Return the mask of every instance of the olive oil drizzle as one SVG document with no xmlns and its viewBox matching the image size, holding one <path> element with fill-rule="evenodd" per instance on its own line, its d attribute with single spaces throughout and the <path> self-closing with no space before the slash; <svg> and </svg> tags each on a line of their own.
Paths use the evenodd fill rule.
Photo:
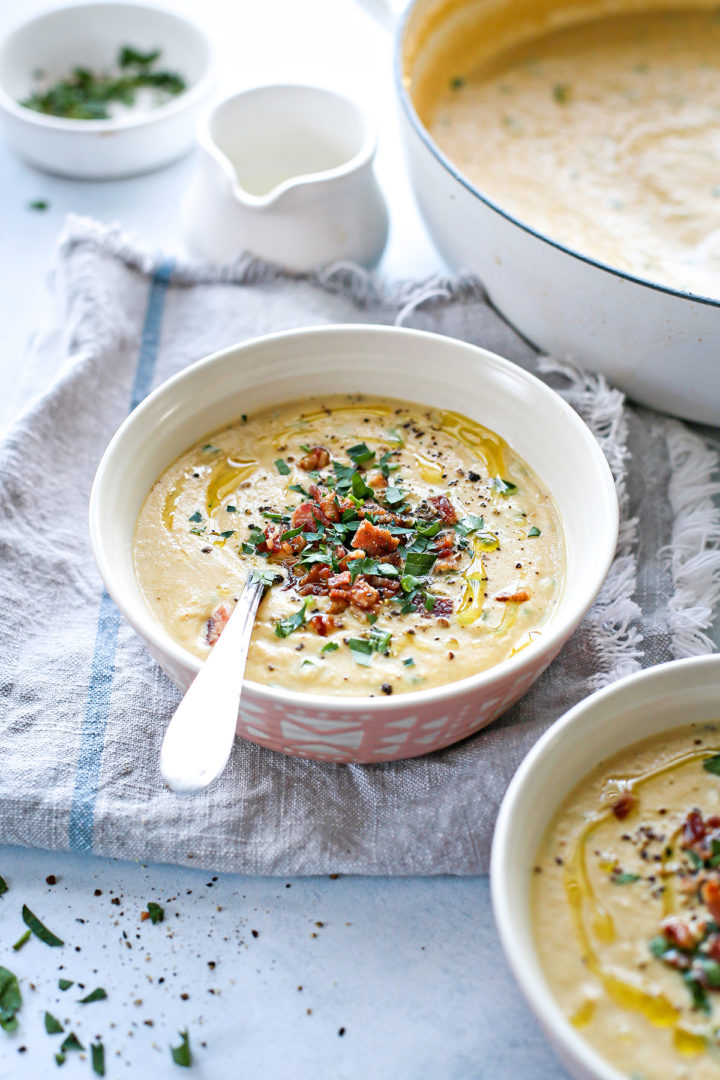
<svg viewBox="0 0 720 1080">
<path fill-rule="evenodd" d="M 505 455 L 506 443 L 503 438 L 482 425 L 454 412 L 446 412 L 441 415 L 439 427 L 477 454 L 485 464 L 490 477 L 502 476 L 506 473 Z"/>
<path fill-rule="evenodd" d="M 567 899 L 572 912 L 577 937 L 588 968 L 600 981 L 609 997 L 622 1007 L 641 1013 L 657 1027 L 674 1027 L 673 1039 L 677 1050 L 686 1055 L 695 1055 L 705 1051 L 708 1045 L 705 1038 L 681 1026 L 678 1021 L 678 1009 L 662 994 L 650 994 L 605 967 L 592 944 L 591 935 L 586 922 L 586 909 L 592 912 L 592 932 L 601 943 L 611 943 L 615 938 L 615 928 L 611 917 L 598 900 L 588 874 L 586 858 L 586 848 L 595 830 L 612 816 L 612 807 L 608 806 L 593 815 L 578 833 L 570 856 L 565 863 L 564 884 Z M 714 751 L 706 746 L 700 749 L 683 752 L 662 764 L 621 782 L 610 779 L 609 783 L 618 783 L 624 791 L 633 793 L 655 778 L 711 756 Z M 589 1023 L 593 1012 L 581 1007 L 571 1020 L 578 1026 Z M 663 904 L 666 915 L 675 909 L 674 891 L 668 900 L 664 893 Z M 664 855 L 661 865 L 664 878 L 668 874 L 664 869 L 669 856 Z M 667 847 L 673 848 L 679 833 L 677 829 Z"/>
</svg>

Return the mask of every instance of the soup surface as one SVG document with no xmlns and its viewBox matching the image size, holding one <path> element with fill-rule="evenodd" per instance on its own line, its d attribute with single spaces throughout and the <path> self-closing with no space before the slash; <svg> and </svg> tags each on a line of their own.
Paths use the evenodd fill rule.
<svg viewBox="0 0 720 1080">
<path fill-rule="evenodd" d="M 525 223 L 576 250 L 633 274 L 698 294 L 720 297 L 720 19 L 717 10 L 683 10 L 607 16 L 554 30 L 501 53 L 473 68 L 465 58 L 424 111 L 423 120 L 444 153 L 482 192 Z"/>
<path fill-rule="evenodd" d="M 537 945 L 548 982 L 566 1016 L 605 1058 L 634 1080 L 710 1080 L 720 1073 L 720 722 L 688 726 L 639 743 L 598 766 L 567 799 L 549 829 L 538 854 L 533 883 L 532 906 Z"/>
<path fill-rule="evenodd" d="M 526 463 L 498 435 L 458 414 L 377 398 L 331 396 L 295 402 L 249 416 L 193 446 L 162 475 L 151 490 L 140 513 L 135 536 L 135 570 L 150 609 L 176 641 L 203 659 L 226 623 L 249 572 L 279 579 L 268 591 L 259 610 L 248 659 L 247 678 L 270 685 L 327 694 L 372 695 L 416 690 L 441 685 L 483 670 L 531 644 L 556 605 L 564 581 L 565 555 L 562 529 L 554 501 Z"/>
</svg>

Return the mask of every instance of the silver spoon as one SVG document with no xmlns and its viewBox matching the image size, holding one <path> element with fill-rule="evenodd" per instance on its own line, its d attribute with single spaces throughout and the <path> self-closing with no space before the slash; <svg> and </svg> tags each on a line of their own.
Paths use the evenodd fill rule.
<svg viewBox="0 0 720 1080">
<path fill-rule="evenodd" d="M 173 716 L 165 734 L 160 753 L 160 771 L 167 785 L 174 791 L 188 793 L 199 791 L 213 782 L 225 768 L 233 745 L 246 661 L 256 614 L 269 583 L 250 574 L 237 604 L 221 634 L 183 698 Z"/>
</svg>

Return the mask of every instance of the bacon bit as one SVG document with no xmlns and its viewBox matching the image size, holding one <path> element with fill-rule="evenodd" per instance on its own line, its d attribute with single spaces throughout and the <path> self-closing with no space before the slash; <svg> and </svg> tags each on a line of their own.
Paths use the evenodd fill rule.
<svg viewBox="0 0 720 1080">
<path fill-rule="evenodd" d="M 444 558 L 451 554 L 454 548 L 454 536 L 450 532 L 441 534 L 436 537 L 433 545 L 433 549 L 437 554 L 438 558 Z"/>
<path fill-rule="evenodd" d="M 334 596 L 331 592 L 331 602 L 328 611 L 332 615 L 344 612 L 348 606 L 349 600 L 346 593 L 337 589 Z"/>
<path fill-rule="evenodd" d="M 616 799 L 611 805 L 612 812 L 618 820 L 624 820 L 634 808 L 637 802 L 637 798 L 629 792 L 625 792 Z"/>
<path fill-rule="evenodd" d="M 289 540 L 281 541 L 280 537 L 284 533 L 285 527 L 281 529 L 271 523 L 265 527 L 264 532 L 266 539 L 256 547 L 258 552 L 267 552 L 271 557 L 284 558 L 298 554 L 306 547 L 306 542 L 302 535 L 296 536 Z"/>
<path fill-rule="evenodd" d="M 435 509 L 438 515 L 448 524 L 454 524 L 458 521 L 456 512 L 453 506 L 445 495 L 441 494 L 436 496 L 432 496 L 427 500 Z"/>
<path fill-rule="evenodd" d="M 314 446 L 298 462 L 298 467 L 306 472 L 315 471 L 326 467 L 330 463 L 331 456 L 328 450 L 321 446 Z"/>
<path fill-rule="evenodd" d="M 338 564 L 342 570 L 347 570 L 349 563 L 358 559 L 366 558 L 366 552 L 362 549 L 348 552 L 342 547 L 343 556 L 338 559 Z M 336 558 L 337 556 L 337 549 L 336 551 Z"/>
<path fill-rule="evenodd" d="M 232 610 L 229 605 L 225 603 L 221 603 L 211 615 L 207 621 L 205 634 L 207 645 L 212 646 L 216 643 L 229 620 Z"/>
<path fill-rule="evenodd" d="M 356 606 L 366 611 L 370 610 L 377 604 L 380 599 L 380 595 L 379 591 L 367 583 L 367 581 L 360 575 L 350 590 L 350 601 Z"/>
<path fill-rule="evenodd" d="M 686 919 L 681 916 L 669 916 L 661 922 L 661 930 L 666 940 L 680 949 L 687 951 L 692 951 L 704 936 L 706 928 L 706 920 L 691 917 Z"/>
<path fill-rule="evenodd" d="M 412 601 L 412 604 L 423 617 L 445 618 L 452 614 L 453 610 L 453 600 L 447 597 L 435 597 L 435 603 L 432 612 L 428 612 L 425 607 L 425 602 L 422 594 L 417 594 Z"/>
<path fill-rule="evenodd" d="M 317 614 L 309 619 L 309 623 L 320 637 L 326 637 L 335 627 L 335 619 L 330 615 Z"/>
<path fill-rule="evenodd" d="M 500 594 L 495 597 L 496 601 L 505 603 L 508 602 L 522 603 L 531 599 L 531 592 L 523 588 L 517 590 L 511 594 Z"/>
<path fill-rule="evenodd" d="M 150 919 L 150 915 L 149 911 L 144 910 L 146 911 L 141 911 L 140 916 L 140 920 L 143 922 L 149 919 Z"/>
<path fill-rule="evenodd" d="M 328 587 L 327 583 L 332 571 L 328 566 L 321 564 L 314 564 L 306 575 L 299 580 L 298 587 L 298 592 L 302 595 L 321 595 L 327 592 Z"/>
<path fill-rule="evenodd" d="M 314 532 L 317 526 L 317 523 L 314 516 L 316 509 L 313 503 L 305 502 L 297 506 L 293 512 L 291 520 L 291 524 L 292 528 L 301 528 L 305 531 Z"/>
<path fill-rule="evenodd" d="M 688 814 L 683 824 L 683 835 L 681 845 L 684 849 L 692 848 L 705 838 L 707 831 L 706 825 L 699 810 L 693 809 Z"/>
<path fill-rule="evenodd" d="M 340 573 L 330 576 L 328 580 L 328 586 L 330 590 L 337 589 L 348 590 L 352 583 L 352 577 L 350 571 L 344 571 Z"/>
<path fill-rule="evenodd" d="M 705 881 L 701 887 L 700 893 L 702 899 L 707 906 L 714 921 L 720 924 L 720 881 L 717 876 L 713 876 Z"/>
<path fill-rule="evenodd" d="M 369 486 L 374 490 L 382 490 L 386 489 L 388 485 L 388 481 L 382 472 L 377 471 L 369 475 L 367 479 L 368 486 Z"/>
<path fill-rule="evenodd" d="M 352 548 L 363 549 L 370 557 L 394 552 L 399 545 L 399 538 L 393 536 L 388 530 L 379 528 L 368 521 L 364 519 L 351 542 Z"/>
</svg>

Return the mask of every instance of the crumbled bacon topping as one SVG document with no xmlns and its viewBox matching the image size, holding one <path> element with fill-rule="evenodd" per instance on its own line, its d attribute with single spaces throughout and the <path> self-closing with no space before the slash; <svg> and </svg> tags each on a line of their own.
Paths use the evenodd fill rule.
<svg viewBox="0 0 720 1080">
<path fill-rule="evenodd" d="M 618 820 L 623 820 L 628 816 L 635 806 L 637 801 L 636 796 L 629 792 L 624 792 L 610 805 L 613 813 Z"/>
<path fill-rule="evenodd" d="M 440 518 L 447 524 L 455 524 L 458 519 L 455 509 L 446 496 L 442 494 L 434 496 L 432 496 L 427 500 L 434 508 Z"/>
<path fill-rule="evenodd" d="M 215 609 L 208 619 L 206 625 L 205 637 L 208 645 L 212 646 L 216 643 L 229 620 L 232 610 L 230 606 L 223 602 Z"/>
<path fill-rule="evenodd" d="M 495 597 L 496 601 L 505 603 L 507 602 L 522 603 L 531 599 L 531 592 L 525 588 L 518 588 L 512 593 L 501 593 Z"/>
<path fill-rule="evenodd" d="M 308 619 L 309 623 L 319 636 L 326 637 L 328 633 L 335 629 L 336 622 L 332 615 L 317 614 Z"/>
<path fill-rule="evenodd" d="M 266 539 L 256 547 L 258 552 L 266 552 L 273 558 L 287 558 L 300 553 L 306 547 L 306 542 L 301 534 L 287 540 L 280 539 L 286 530 L 273 524 L 268 524 L 263 531 Z"/>
<path fill-rule="evenodd" d="M 305 472 L 316 471 L 324 468 L 330 463 L 331 457 L 329 452 L 325 447 L 319 446 L 313 446 L 299 461 L 297 466 Z"/>
<path fill-rule="evenodd" d="M 369 556 L 382 556 L 395 551 L 399 545 L 399 539 L 391 534 L 387 529 L 377 527 L 367 520 L 363 520 L 350 545 L 356 549 L 363 549 Z"/>
</svg>

